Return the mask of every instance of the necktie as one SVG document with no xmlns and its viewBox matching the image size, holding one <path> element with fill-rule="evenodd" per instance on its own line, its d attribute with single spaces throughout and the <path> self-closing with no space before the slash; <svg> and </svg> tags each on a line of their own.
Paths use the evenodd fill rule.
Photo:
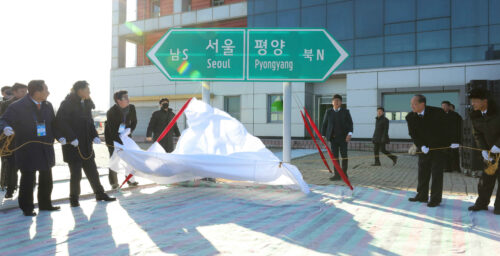
<svg viewBox="0 0 500 256">
<path fill-rule="evenodd" d="M 41 104 L 37 103 L 36 105 L 38 110 L 42 109 L 41 108 Z"/>
<path fill-rule="evenodd" d="M 423 118 L 423 114 L 419 114 L 417 115 L 421 118 Z"/>
</svg>

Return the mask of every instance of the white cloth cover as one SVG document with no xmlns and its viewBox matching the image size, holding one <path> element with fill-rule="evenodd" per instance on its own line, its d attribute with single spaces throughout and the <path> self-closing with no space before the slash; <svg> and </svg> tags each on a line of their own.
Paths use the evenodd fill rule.
<svg viewBox="0 0 500 256">
<path fill-rule="evenodd" d="M 295 165 L 283 163 L 257 138 L 248 133 L 244 126 L 238 121 L 225 112 L 193 98 L 184 112 L 187 119 L 188 128 L 183 131 L 174 151 L 170 154 L 165 152 L 161 145 L 156 142 L 145 152 L 125 133 L 120 136 L 124 145 L 114 142 L 115 150 L 110 161 L 110 168 L 120 173 L 131 173 L 139 177 L 146 178 L 158 184 L 170 184 L 178 182 L 204 178 L 221 178 L 230 180 L 251 182 L 262 184 L 287 186 L 309 194 L 309 187 L 304 181 L 300 172 Z"/>
</svg>

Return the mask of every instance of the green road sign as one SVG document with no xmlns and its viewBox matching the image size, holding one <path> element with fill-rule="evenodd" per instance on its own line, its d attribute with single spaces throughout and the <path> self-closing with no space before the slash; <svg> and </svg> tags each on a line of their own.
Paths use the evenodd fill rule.
<svg viewBox="0 0 500 256">
<path fill-rule="evenodd" d="M 180 81 L 185 80 L 203 81 L 218 80 L 225 81 L 325 81 L 333 72 L 348 56 L 347 52 L 323 29 L 195 29 L 175 28 L 168 31 L 153 47 L 147 54 L 150 59 L 162 72 L 168 79 Z"/>
</svg>

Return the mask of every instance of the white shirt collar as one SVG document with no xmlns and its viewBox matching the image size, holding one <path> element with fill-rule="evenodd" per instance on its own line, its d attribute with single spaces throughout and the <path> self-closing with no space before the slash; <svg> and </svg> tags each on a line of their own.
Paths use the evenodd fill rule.
<svg viewBox="0 0 500 256">
<path fill-rule="evenodd" d="M 481 111 L 481 113 L 484 114 L 482 115 L 487 114 L 487 108 L 485 111 Z"/>
<path fill-rule="evenodd" d="M 418 115 L 422 115 L 423 116 L 425 112 L 425 108 L 422 112 L 418 113 Z"/>
<path fill-rule="evenodd" d="M 337 112 L 341 110 L 341 107 L 340 107 L 337 109 L 333 108 L 334 111 Z"/>
<path fill-rule="evenodd" d="M 41 103 L 42 102 L 38 102 L 35 100 L 30 96 L 30 98 L 35 104 L 40 105 Z"/>
</svg>

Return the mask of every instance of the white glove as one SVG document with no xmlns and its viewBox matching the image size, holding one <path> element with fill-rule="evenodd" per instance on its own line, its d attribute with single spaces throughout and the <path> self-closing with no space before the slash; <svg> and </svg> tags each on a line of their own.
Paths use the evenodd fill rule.
<svg viewBox="0 0 500 256">
<path fill-rule="evenodd" d="M 489 156 L 487 151 L 485 150 L 482 151 L 482 155 L 484 159 L 484 160 L 488 161 L 492 161 L 493 159 L 490 157 Z"/>
<path fill-rule="evenodd" d="M 13 131 L 12 127 L 8 126 L 3 129 L 3 133 L 7 136 L 10 136 L 14 134 L 14 129 Z"/>
<path fill-rule="evenodd" d="M 429 148 L 427 146 L 423 146 L 422 145 L 421 150 L 424 154 L 427 154 L 429 152 Z"/>
<path fill-rule="evenodd" d="M 495 145 L 491 148 L 490 152 L 492 153 L 496 153 L 494 154 L 500 153 L 500 148 Z"/>
<path fill-rule="evenodd" d="M 460 147 L 460 145 L 458 144 L 452 144 L 451 143 L 450 148 L 455 149 Z"/>
<path fill-rule="evenodd" d="M 65 145 L 67 143 L 65 138 L 63 137 L 59 138 L 58 141 L 59 141 L 61 145 Z"/>
<path fill-rule="evenodd" d="M 120 132 L 120 136 L 127 136 L 131 133 L 131 129 L 130 128 L 126 128 L 124 131 L 123 130 L 121 134 Z"/>
<path fill-rule="evenodd" d="M 70 144 L 74 146 L 74 147 L 78 147 L 79 143 L 78 139 L 74 139 L 76 140 L 73 140 Z"/>
<path fill-rule="evenodd" d="M 93 141 L 94 144 L 100 144 L 101 142 L 100 138 L 99 137 L 95 137 Z"/>
</svg>

